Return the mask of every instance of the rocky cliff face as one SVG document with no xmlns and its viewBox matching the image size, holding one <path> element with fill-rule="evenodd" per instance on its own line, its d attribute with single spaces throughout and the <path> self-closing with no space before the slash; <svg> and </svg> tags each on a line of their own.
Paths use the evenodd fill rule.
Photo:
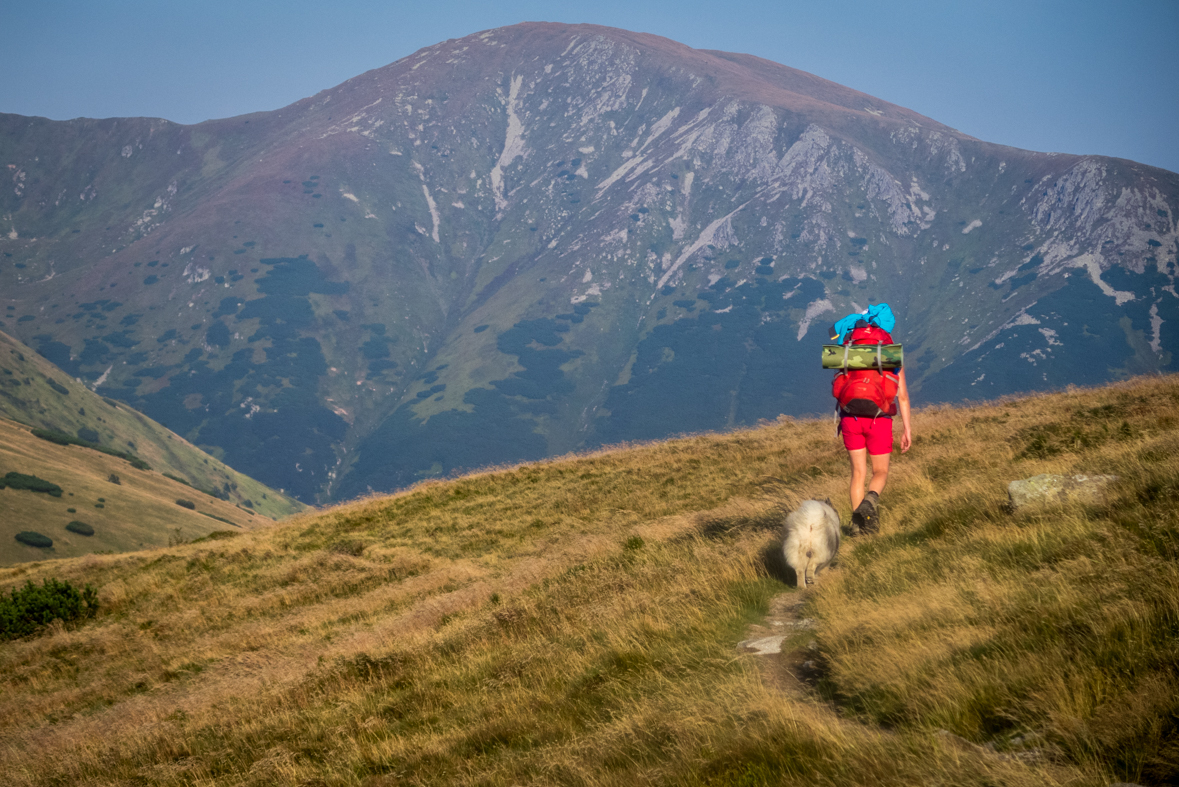
<svg viewBox="0 0 1179 787">
<path fill-rule="evenodd" d="M 665 39 L 592 26 L 525 24 L 442 43 L 278 111 L 189 126 L 144 119 L 63 122 L 0 115 L 0 161 L 11 184 L 0 197 L 2 326 L 110 396 L 123 398 L 259 479 L 311 501 L 385 490 L 458 468 L 535 458 L 603 443 L 749 424 L 762 418 L 827 411 L 831 397 L 816 352 L 834 318 L 881 300 L 893 304 L 917 402 L 979 398 L 1174 368 L 1179 175 L 1122 160 L 1036 153 L 987 144 L 904 109 L 784 66 L 747 56 L 693 50 Z"/>
</svg>

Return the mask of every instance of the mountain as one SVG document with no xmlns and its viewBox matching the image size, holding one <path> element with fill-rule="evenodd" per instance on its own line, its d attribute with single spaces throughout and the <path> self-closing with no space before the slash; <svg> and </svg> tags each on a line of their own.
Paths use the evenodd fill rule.
<svg viewBox="0 0 1179 787">
<path fill-rule="evenodd" d="M 322 510 L 234 537 L 138 552 L 0 568 L 0 598 L 32 581 L 59 580 L 98 591 L 98 616 L 73 626 L 56 624 L 0 648 L 0 764 L 9 785 L 116 784 L 193 785 L 792 785 L 1174 785 L 1179 779 L 1179 705 L 1176 508 L 1179 375 L 972 406 L 928 408 L 915 412 L 915 445 L 896 464 L 882 499 L 880 535 L 843 540 L 837 565 L 820 572 L 817 590 L 799 590 L 781 555 L 783 516 L 806 498 L 830 496 L 848 522 L 846 456 L 827 419 L 781 420 L 761 427 L 625 447 L 480 473 Z M 1119 474 L 1103 498 L 1006 511 L 1008 482 L 1031 475 Z"/>
<path fill-rule="evenodd" d="M 160 476 L 158 482 L 172 490 L 163 493 L 170 505 L 179 492 L 201 490 L 227 504 L 230 510 L 237 505 L 250 511 L 237 513 L 245 518 L 258 513 L 272 521 L 306 509 L 303 504 L 234 470 L 125 404 L 98 395 L 4 332 L 0 332 L 0 421 L 7 437 L 0 444 L 0 477 L 9 471 L 37 475 L 29 464 L 69 455 L 88 456 L 94 473 L 100 467 L 118 473 L 121 466 L 132 476 L 147 474 Z M 17 526 L 11 505 L 5 504 L 6 524 Z M 35 438 L 29 428 L 42 431 L 50 440 Z M 70 470 L 71 462 L 61 460 L 58 472 Z M 71 438 L 74 444 L 65 444 L 65 438 Z"/>
<path fill-rule="evenodd" d="M 304 500 L 342 499 L 472 467 L 532 459 L 603 444 L 756 423 L 759 419 L 826 411 L 832 402 L 816 354 L 833 319 L 883 300 L 894 306 L 916 402 L 949 401 L 1112 380 L 1176 367 L 1179 175 L 1121 159 L 1030 152 L 983 142 L 903 108 L 788 67 L 746 55 L 696 50 L 659 37 L 594 26 L 529 23 L 444 42 L 279 110 L 185 126 L 154 119 L 54 120 L 0 115 L 0 160 L 10 184 L 0 197 L 0 325 L 109 398 L 126 401 L 236 468 Z"/>
</svg>

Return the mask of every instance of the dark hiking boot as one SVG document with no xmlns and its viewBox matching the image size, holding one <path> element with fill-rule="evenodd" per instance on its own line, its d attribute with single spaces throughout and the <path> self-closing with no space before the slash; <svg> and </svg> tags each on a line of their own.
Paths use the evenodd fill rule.
<svg viewBox="0 0 1179 787">
<path fill-rule="evenodd" d="M 864 519 L 858 507 L 852 514 L 849 525 L 849 537 L 853 537 L 861 535 L 864 533 Z"/>
<path fill-rule="evenodd" d="M 877 507 L 879 496 L 875 491 L 869 491 L 852 515 L 852 535 L 867 534 L 873 534 L 879 532 L 879 521 Z"/>
</svg>

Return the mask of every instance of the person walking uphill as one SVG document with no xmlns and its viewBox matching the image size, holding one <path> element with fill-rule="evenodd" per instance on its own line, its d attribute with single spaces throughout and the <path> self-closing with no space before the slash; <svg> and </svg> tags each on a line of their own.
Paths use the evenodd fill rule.
<svg viewBox="0 0 1179 787">
<path fill-rule="evenodd" d="M 832 326 L 832 339 L 842 346 L 837 348 L 824 348 L 825 357 L 831 350 L 837 357 L 842 350 L 843 362 L 833 381 L 833 393 L 838 403 L 838 431 L 848 452 L 851 472 L 850 494 L 852 508 L 851 535 L 879 532 L 878 504 L 888 478 L 893 441 L 893 417 L 899 413 L 902 420 L 901 453 L 906 452 L 912 445 L 910 403 L 900 346 L 893 344 L 891 332 L 895 326 L 895 319 L 888 304 L 877 304 L 862 313 L 849 315 Z M 871 460 L 871 478 L 868 478 L 869 456 Z"/>
</svg>

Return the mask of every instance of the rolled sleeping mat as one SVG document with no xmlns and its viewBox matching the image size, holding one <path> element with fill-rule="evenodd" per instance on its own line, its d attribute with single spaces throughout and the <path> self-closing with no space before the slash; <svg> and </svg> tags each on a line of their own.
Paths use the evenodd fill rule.
<svg viewBox="0 0 1179 787">
<path fill-rule="evenodd" d="M 894 370 L 903 367 L 903 346 L 899 344 L 878 345 L 863 344 L 859 345 L 822 345 L 822 369 L 848 369 L 853 370 L 880 369 Z"/>
</svg>

